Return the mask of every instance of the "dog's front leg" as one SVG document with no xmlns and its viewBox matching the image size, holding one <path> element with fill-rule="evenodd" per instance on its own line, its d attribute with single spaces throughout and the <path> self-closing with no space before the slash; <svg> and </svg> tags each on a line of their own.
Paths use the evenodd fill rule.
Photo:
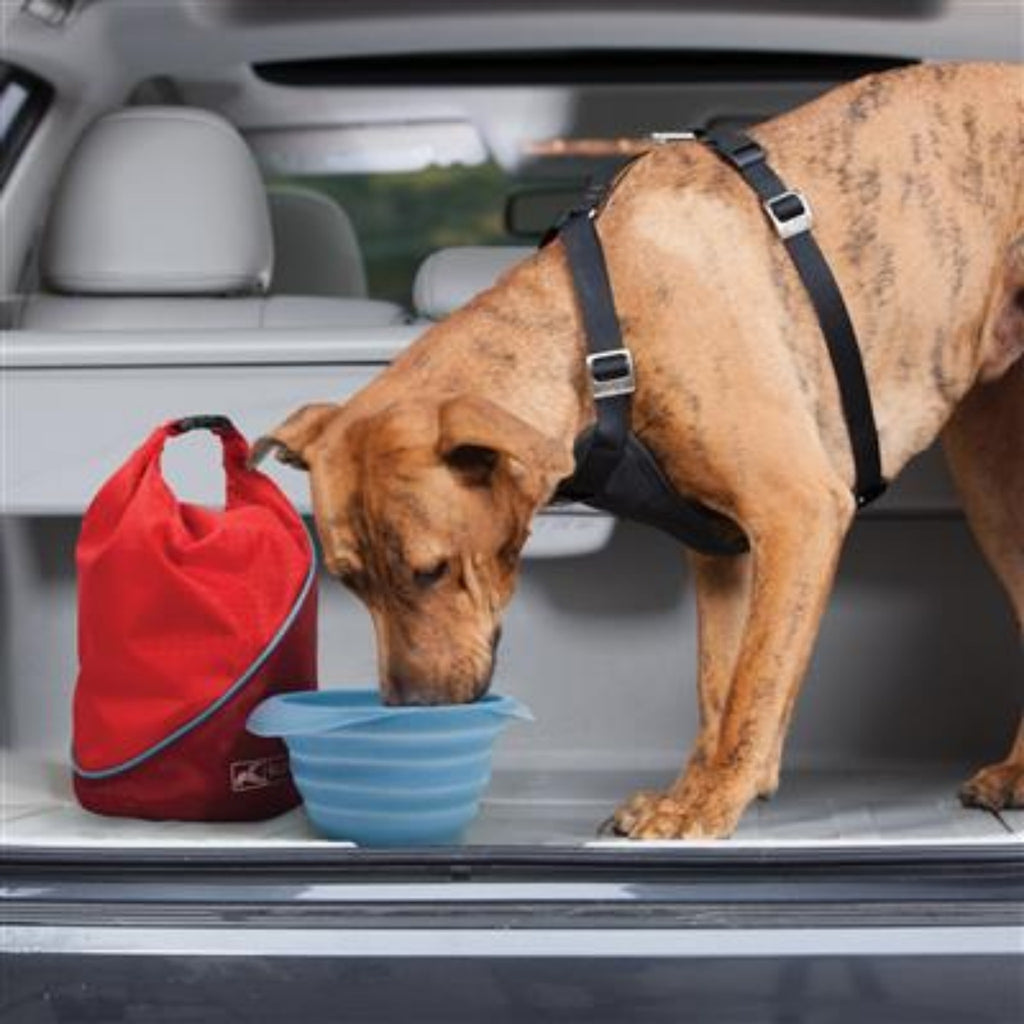
<svg viewBox="0 0 1024 1024">
<path fill-rule="evenodd" d="M 691 760 L 701 765 L 713 757 L 717 746 L 721 718 L 734 676 L 750 611 L 751 586 L 753 577 L 753 558 L 749 555 L 727 558 L 708 556 L 690 551 L 689 556 L 695 582 L 698 617 L 698 691 L 700 718 L 700 729 Z M 757 792 L 757 796 L 768 798 L 777 788 L 781 748 L 789 715 L 787 711 L 772 754 L 768 759 Z"/>
<path fill-rule="evenodd" d="M 702 762 L 714 754 L 717 744 L 721 718 L 735 672 L 749 613 L 753 560 L 749 554 L 731 558 L 721 558 L 692 553 L 689 557 L 695 581 L 698 618 L 698 689 L 700 724 L 694 758 Z"/>
<path fill-rule="evenodd" d="M 703 763 L 713 756 L 717 747 L 720 721 L 734 675 L 749 614 L 753 561 L 749 554 L 729 558 L 713 557 L 688 550 L 687 554 L 695 584 L 698 621 L 698 692 L 700 728 L 691 760 Z M 615 830 L 628 835 L 639 819 L 667 795 L 657 791 L 639 791 L 616 811 L 614 818 Z"/>
<path fill-rule="evenodd" d="M 696 750 L 686 769 L 665 795 L 658 798 L 643 797 L 626 805 L 617 817 L 618 828 L 634 838 L 718 838 L 730 835 L 747 805 L 777 774 L 783 731 L 804 674 L 831 587 L 841 545 L 854 510 L 852 498 L 829 487 L 794 495 L 745 524 L 751 537 L 753 574 L 750 584 L 749 608 L 735 658 L 735 668 L 719 712 L 715 713 L 715 696 L 721 684 L 720 668 L 730 660 L 725 616 L 718 615 L 720 651 L 702 654 L 702 725 Z"/>
</svg>

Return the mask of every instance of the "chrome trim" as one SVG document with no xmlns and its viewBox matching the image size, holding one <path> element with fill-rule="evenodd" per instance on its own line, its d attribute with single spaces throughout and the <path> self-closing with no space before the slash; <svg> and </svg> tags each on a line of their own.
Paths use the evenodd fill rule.
<svg viewBox="0 0 1024 1024">
<path fill-rule="evenodd" d="M 839 956 L 875 958 L 889 956 L 1021 956 L 1023 946 L 1019 927 L 780 928 L 737 929 L 721 928 L 678 929 L 594 928 L 517 929 L 513 928 L 380 928 L 358 929 L 275 928 L 14 926 L 4 928 L 0 951 L 23 955 L 148 955 L 260 957 L 510 958 L 644 958 L 653 956 L 682 958 L 767 957 L 771 959 Z"/>
</svg>

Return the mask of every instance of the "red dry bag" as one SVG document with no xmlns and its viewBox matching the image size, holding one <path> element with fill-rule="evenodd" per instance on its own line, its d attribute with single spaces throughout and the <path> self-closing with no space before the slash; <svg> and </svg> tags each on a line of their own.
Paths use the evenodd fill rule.
<svg viewBox="0 0 1024 1024">
<path fill-rule="evenodd" d="M 277 815 L 298 803 L 282 743 L 246 733 L 245 722 L 252 709 L 270 694 L 316 687 L 316 589 L 314 548 L 299 515 L 271 479 L 247 466 L 248 444 L 225 416 L 197 416 L 166 423 L 157 430 L 102 487 L 86 512 L 77 548 L 79 673 L 74 697 L 73 750 L 75 791 L 84 808 L 105 814 L 180 820 L 251 820 Z M 225 508 L 215 509 L 178 501 L 162 477 L 161 455 L 166 439 L 195 428 L 211 429 L 221 438 L 227 483 Z"/>
</svg>

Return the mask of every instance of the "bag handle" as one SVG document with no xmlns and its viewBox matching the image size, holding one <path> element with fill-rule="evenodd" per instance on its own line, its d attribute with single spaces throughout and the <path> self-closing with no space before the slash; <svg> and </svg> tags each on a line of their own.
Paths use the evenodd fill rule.
<svg viewBox="0 0 1024 1024">
<path fill-rule="evenodd" d="M 202 414 L 183 417 L 176 420 L 169 421 L 163 425 L 164 440 L 195 430 L 208 430 L 216 434 L 221 439 L 226 459 L 224 468 L 229 468 L 228 460 L 244 467 L 249 451 L 248 443 L 229 418 L 219 414 Z"/>
<path fill-rule="evenodd" d="M 140 487 L 159 495 L 162 500 L 176 505 L 178 500 L 163 477 L 160 458 L 167 440 L 194 430 L 210 430 L 220 439 L 223 450 L 223 467 L 226 477 L 226 509 L 249 504 L 262 504 L 280 508 L 290 504 L 272 480 L 259 471 L 248 466 L 249 444 L 229 418 L 222 415 L 202 414 L 182 417 L 166 421 L 155 428 L 143 443 L 107 481 L 93 499 L 90 509 L 122 509 Z"/>
<path fill-rule="evenodd" d="M 245 438 L 229 418 L 220 414 L 197 414 L 166 421 L 154 431 L 140 453 L 147 464 L 147 475 L 170 496 L 172 492 L 164 481 L 159 458 L 167 440 L 195 430 L 208 430 L 220 439 L 223 450 L 223 466 L 227 479 L 227 506 L 268 500 L 266 482 L 262 475 L 248 467 L 249 445 Z"/>
<path fill-rule="evenodd" d="M 172 433 L 180 434 L 196 429 L 206 429 L 218 432 L 238 432 L 228 417 L 218 414 L 203 414 L 183 417 L 170 422 L 166 425 Z"/>
</svg>

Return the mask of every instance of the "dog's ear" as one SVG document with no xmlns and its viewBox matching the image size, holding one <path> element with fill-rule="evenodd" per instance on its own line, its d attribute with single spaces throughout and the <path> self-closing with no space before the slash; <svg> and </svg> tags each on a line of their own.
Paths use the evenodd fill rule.
<svg viewBox="0 0 1024 1024">
<path fill-rule="evenodd" d="M 308 465 L 304 452 L 320 436 L 329 418 L 340 409 L 336 403 L 316 403 L 303 406 L 287 417 L 281 424 L 268 434 L 260 437 L 252 446 L 248 460 L 250 468 L 254 467 L 272 451 L 278 461 L 308 471 Z"/>
<path fill-rule="evenodd" d="M 438 451 L 441 458 L 468 483 L 479 486 L 491 484 L 497 472 L 504 468 L 534 502 L 547 499 L 558 483 L 573 470 L 572 454 L 523 420 L 494 403 L 475 396 L 458 396 L 441 405 Z"/>
</svg>

